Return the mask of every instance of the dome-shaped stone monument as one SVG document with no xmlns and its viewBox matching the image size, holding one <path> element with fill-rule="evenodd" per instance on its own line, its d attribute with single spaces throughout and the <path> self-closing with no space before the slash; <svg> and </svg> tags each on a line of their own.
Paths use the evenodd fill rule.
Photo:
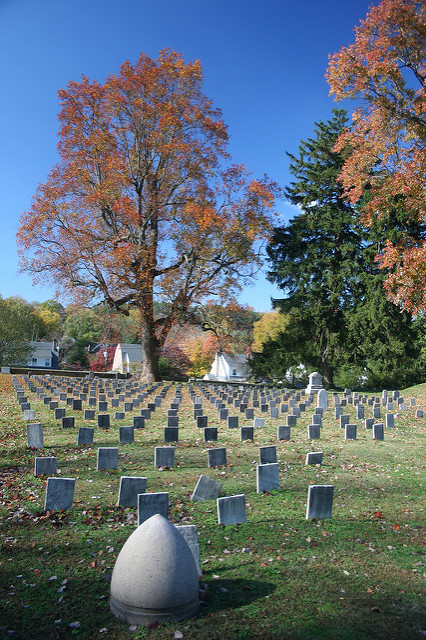
<svg viewBox="0 0 426 640">
<path fill-rule="evenodd" d="M 192 553 L 186 541 L 179 531 L 163 516 L 156 514 L 140 525 L 130 536 L 119 553 L 112 575 L 110 605 L 111 610 L 116 617 L 122 618 L 131 624 L 141 625 L 168 620 L 181 620 L 195 615 L 199 605 L 198 570 Z"/>
</svg>

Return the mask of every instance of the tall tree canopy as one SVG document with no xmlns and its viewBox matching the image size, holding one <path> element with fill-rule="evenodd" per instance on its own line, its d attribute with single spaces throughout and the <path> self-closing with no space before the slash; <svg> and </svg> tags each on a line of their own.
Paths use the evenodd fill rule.
<svg viewBox="0 0 426 640">
<path fill-rule="evenodd" d="M 359 201 L 367 184 L 372 195 L 364 205 L 364 218 L 368 223 L 393 209 L 396 201 L 403 207 L 407 219 L 422 221 L 426 218 L 426 195 L 424 184 L 426 169 L 426 5 L 424 0 L 382 0 L 377 6 L 373 6 L 366 17 L 355 30 L 355 41 L 331 57 L 327 75 L 331 90 L 337 100 L 352 98 L 360 103 L 353 115 L 354 126 L 342 134 L 337 148 L 342 149 L 350 144 L 352 151 L 346 160 L 341 174 L 346 196 L 354 203 Z M 387 268 L 397 265 L 398 269 L 390 274 L 386 284 L 391 300 L 414 312 L 426 309 L 426 246 L 423 238 L 415 239 L 407 235 L 396 243 L 389 240 L 379 257 L 380 263 Z"/>
<path fill-rule="evenodd" d="M 158 378 L 158 357 L 171 326 L 186 313 L 193 302 L 226 292 L 228 297 L 252 275 L 259 262 L 259 243 L 268 236 L 278 187 L 266 177 L 253 181 L 243 166 L 223 165 L 229 161 L 226 151 L 227 131 L 220 112 L 202 93 L 202 70 L 198 61 L 186 64 L 179 54 L 166 50 L 155 61 L 142 54 L 136 64 L 124 63 L 118 75 L 112 75 L 102 84 L 82 78 L 81 82 L 72 82 L 61 92 L 59 164 L 53 168 L 46 182 L 38 188 L 29 211 L 22 215 L 17 236 L 21 251 L 23 268 L 33 274 L 36 281 L 50 279 L 62 293 L 83 301 L 105 300 L 110 307 L 120 309 L 137 308 L 141 310 L 142 378 Z M 167 313 L 156 318 L 154 313 L 154 297 L 167 303 Z"/>
<path fill-rule="evenodd" d="M 357 214 L 353 207 L 341 197 L 343 191 L 336 181 L 343 164 L 343 155 L 332 150 L 339 134 L 347 127 L 348 122 L 346 112 L 336 110 L 332 120 L 326 123 L 320 122 L 316 124 L 315 137 L 301 142 L 298 156 L 288 154 L 290 161 L 290 171 L 296 179 L 284 190 L 289 202 L 300 207 L 301 213 L 291 220 L 287 226 L 275 229 L 274 236 L 267 250 L 272 267 L 268 277 L 285 291 L 286 298 L 275 303 L 283 312 L 291 314 L 285 334 L 291 339 L 286 349 L 289 358 L 300 358 L 299 362 L 319 368 L 326 381 L 332 384 L 333 372 L 341 345 L 345 338 L 343 316 L 346 310 L 353 306 L 357 297 L 356 280 L 357 267 L 361 246 L 361 239 L 356 229 Z"/>
<path fill-rule="evenodd" d="M 269 277 L 283 289 L 285 298 L 275 303 L 285 314 L 287 325 L 279 335 L 264 345 L 263 355 L 254 357 L 254 369 L 260 373 L 268 373 L 267 364 L 271 362 L 280 376 L 289 368 L 301 364 L 320 370 L 328 384 L 336 383 L 336 371 L 341 382 L 349 371 L 355 371 L 354 377 L 365 376 L 370 384 L 397 384 L 403 374 L 407 381 L 413 369 L 414 334 L 411 315 L 387 301 L 383 285 L 385 274 L 378 269 L 374 257 L 385 232 L 396 240 L 406 228 L 404 221 L 399 220 L 397 209 L 387 219 L 387 228 L 383 219 L 368 230 L 359 223 L 359 205 L 353 205 L 344 198 L 343 188 L 338 178 L 348 153 L 335 151 L 335 142 L 348 125 L 347 112 L 335 110 L 330 121 L 316 124 L 315 137 L 301 142 L 298 156 L 290 155 L 290 170 L 295 179 L 285 190 L 286 197 L 301 210 L 286 226 L 276 229 L 268 249 L 271 266 Z"/>
</svg>

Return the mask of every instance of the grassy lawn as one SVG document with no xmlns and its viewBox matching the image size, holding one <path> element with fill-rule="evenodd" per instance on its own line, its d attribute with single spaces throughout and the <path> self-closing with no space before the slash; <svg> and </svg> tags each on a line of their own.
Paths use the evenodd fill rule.
<svg viewBox="0 0 426 640">
<path fill-rule="evenodd" d="M 317 640 L 418 639 L 426 636 L 424 593 L 425 494 L 424 487 L 426 418 L 415 418 L 416 409 L 426 409 L 426 384 L 401 391 L 408 409 L 396 414 L 394 429 L 385 429 L 385 441 L 375 441 L 351 404 L 344 410 L 358 426 L 358 440 L 346 442 L 332 406 L 324 415 L 320 441 L 309 441 L 306 431 L 314 408 L 310 407 L 292 428 L 290 442 L 276 441 L 277 425 L 286 421 L 266 418 L 264 428 L 255 429 L 255 441 L 240 442 L 240 432 L 218 421 L 216 408 L 203 399 L 203 408 L 211 426 L 218 426 L 218 442 L 206 444 L 193 419 L 193 406 L 185 384 L 179 415 L 180 428 L 173 469 L 158 470 L 154 466 L 154 446 L 162 446 L 167 411 L 174 396 L 174 386 L 143 429 L 135 430 L 135 444 L 118 445 L 118 425 L 131 424 L 131 415 L 139 415 L 140 408 L 121 421 L 111 420 L 111 429 L 95 429 L 95 444 L 77 446 L 77 427 L 95 425 L 67 407 L 67 415 L 75 415 L 76 428 L 65 430 L 34 392 L 27 395 L 38 421 L 44 424 L 44 450 L 27 449 L 26 425 L 9 375 L 0 375 L 0 427 L 2 444 L 0 461 L 1 591 L 0 638 L 47 640 L 59 638 L 164 639 L 313 639 Z M 147 491 L 169 491 L 171 522 L 197 525 L 203 573 L 201 584 L 204 599 L 195 618 L 150 629 L 130 627 L 109 612 L 110 577 L 118 553 L 136 525 L 136 510 L 116 507 L 120 475 L 147 476 Z M 223 482 L 222 495 L 246 494 L 247 524 L 226 527 L 217 525 L 216 501 L 190 502 L 191 493 L 201 473 Z M 73 510 L 66 512 L 43 512 L 47 477 L 34 477 L 34 456 L 57 456 L 59 476 L 76 478 Z M 276 444 L 280 471 L 280 489 L 269 494 L 256 494 L 256 469 L 260 446 Z M 332 484 L 335 488 L 332 520 L 305 520 L 307 493 L 309 484 Z M 97 446 L 119 446 L 119 468 L 108 472 L 96 470 Z M 226 446 L 227 468 L 207 468 L 207 449 Z M 324 451 L 322 466 L 304 466 L 307 451 Z M 366 417 L 372 416 L 372 407 L 366 407 Z M 240 426 L 253 424 L 240 418 Z M 417 406 L 410 406 L 410 398 L 415 398 Z M 266 416 L 255 409 L 255 416 Z"/>
</svg>

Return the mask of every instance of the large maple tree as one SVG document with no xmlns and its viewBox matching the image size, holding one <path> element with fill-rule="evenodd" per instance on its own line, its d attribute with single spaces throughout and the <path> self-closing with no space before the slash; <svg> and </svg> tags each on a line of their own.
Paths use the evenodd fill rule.
<svg viewBox="0 0 426 640">
<path fill-rule="evenodd" d="M 407 221 L 424 221 L 426 217 L 426 195 L 425 186 L 426 164 L 426 2 L 417 0 L 383 0 L 373 7 L 355 30 L 355 41 L 331 57 L 327 74 L 331 90 L 337 100 L 354 99 L 358 101 L 358 106 L 353 115 L 353 126 L 340 137 L 337 150 L 350 147 L 352 151 L 345 163 L 341 176 L 346 196 L 354 203 L 361 200 L 366 187 L 371 195 L 364 204 L 364 220 L 371 224 L 376 217 L 391 215 L 395 208 L 404 209 Z M 396 271 L 390 274 L 386 283 L 390 299 L 410 311 L 426 310 L 426 246 L 424 240 L 407 236 L 397 243 L 389 241 L 378 259 L 385 268 L 397 267 Z"/>
<path fill-rule="evenodd" d="M 252 179 L 244 167 L 230 164 L 226 148 L 228 137 L 221 113 L 202 92 L 202 69 L 199 61 L 186 63 L 180 54 L 164 49 L 155 61 L 143 53 L 135 64 L 123 63 L 118 74 L 109 76 L 103 84 L 83 76 L 81 82 L 73 81 L 60 93 L 59 161 L 34 196 L 30 210 L 22 214 L 17 235 L 23 269 L 31 273 L 35 280 L 55 282 L 59 294 L 87 303 L 103 300 L 111 307 L 125 312 L 133 306 L 141 310 L 142 379 L 158 379 L 158 357 L 171 326 L 183 318 L 193 303 L 212 296 L 230 296 L 252 276 L 260 261 L 259 243 L 268 237 L 278 186 L 265 176 L 259 180 Z M 166 311 L 156 317 L 153 300 L 161 300 Z"/>
</svg>

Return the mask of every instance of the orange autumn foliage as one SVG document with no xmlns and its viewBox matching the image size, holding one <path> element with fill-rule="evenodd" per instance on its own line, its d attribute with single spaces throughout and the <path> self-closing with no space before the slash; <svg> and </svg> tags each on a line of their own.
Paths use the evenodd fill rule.
<svg viewBox="0 0 426 640">
<path fill-rule="evenodd" d="M 259 263 L 259 245 L 268 238 L 274 214 L 274 199 L 280 188 L 266 177 L 254 181 L 243 166 L 227 166 L 227 130 L 220 112 L 202 92 L 202 71 L 199 61 L 185 63 L 180 54 L 165 49 L 156 61 L 143 54 L 134 65 L 129 62 L 123 64 L 118 74 L 109 76 L 103 84 L 82 77 L 80 82 L 73 81 L 61 92 L 59 162 L 35 194 L 30 210 L 22 214 L 17 236 L 23 269 L 32 274 L 35 281 L 49 281 L 57 285 L 59 293 L 80 301 L 104 300 L 112 309 L 138 308 L 141 312 L 141 338 L 145 379 L 158 378 L 158 358 L 172 325 L 183 318 L 191 305 L 206 297 L 231 295 L 251 277 Z M 158 317 L 154 316 L 154 295 L 168 310 Z"/>
<path fill-rule="evenodd" d="M 424 186 L 424 177 L 426 173 L 426 2 L 416 0 L 382 0 L 378 5 L 372 7 L 366 17 L 355 30 L 355 41 L 331 57 L 327 74 L 331 92 L 337 100 L 354 99 L 360 102 L 353 115 L 353 127 L 339 138 L 336 150 L 348 149 L 349 154 L 341 175 L 346 195 L 353 203 L 360 201 L 367 187 L 370 196 L 364 207 L 364 221 L 371 225 L 375 218 L 386 215 L 396 206 L 403 206 L 407 221 L 424 221 L 426 216 L 426 194 Z M 407 237 L 406 241 L 396 245 L 388 242 L 378 259 L 381 266 L 388 268 L 398 267 L 386 282 L 390 300 L 413 312 L 426 309 L 426 249 L 423 241 L 415 242 Z"/>
</svg>

